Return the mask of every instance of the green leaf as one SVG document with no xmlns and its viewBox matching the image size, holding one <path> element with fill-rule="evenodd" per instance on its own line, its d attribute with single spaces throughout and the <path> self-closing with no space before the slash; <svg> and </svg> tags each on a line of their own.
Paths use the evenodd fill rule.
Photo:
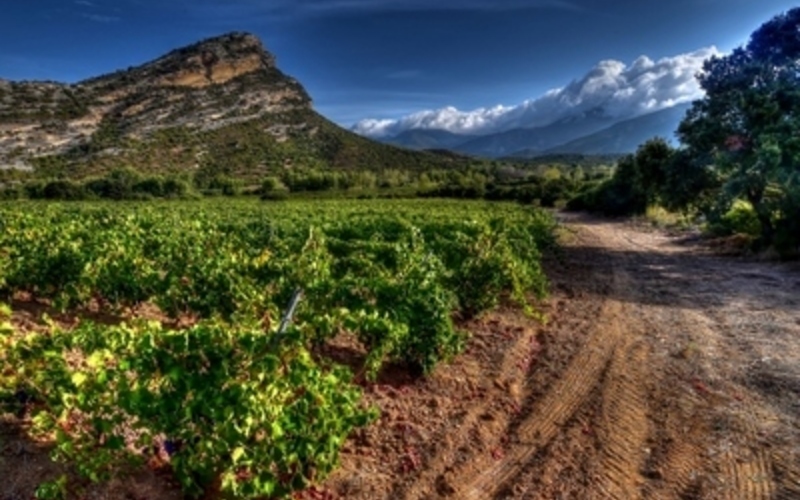
<svg viewBox="0 0 800 500">
<path fill-rule="evenodd" d="M 81 372 L 76 372 L 71 376 L 71 380 L 74 385 L 79 388 L 84 385 L 88 378 L 86 374 Z"/>
</svg>

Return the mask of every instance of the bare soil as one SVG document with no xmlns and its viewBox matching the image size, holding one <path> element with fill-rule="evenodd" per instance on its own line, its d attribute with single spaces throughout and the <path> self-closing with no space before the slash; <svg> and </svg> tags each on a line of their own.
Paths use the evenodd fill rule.
<svg viewBox="0 0 800 500">
<path fill-rule="evenodd" d="M 552 284 L 551 298 L 542 306 L 549 320 L 544 325 L 511 309 L 502 309 L 462 325 L 473 334 L 466 352 L 427 378 L 412 378 L 403 370 L 387 370 L 376 384 L 364 384 L 367 401 L 381 408 L 381 420 L 352 436 L 343 450 L 340 468 L 324 484 L 297 496 L 310 499 L 696 499 L 800 499 L 800 267 L 717 255 L 696 239 L 645 230 L 628 223 L 565 214 L 562 253 L 548 259 L 547 268 Z M 27 441 L 9 416 L 0 426 L 0 500 L 30 497 L 37 481 L 52 478 L 60 469 L 47 461 L 46 446 Z M 89 498 L 180 498 L 177 491 L 159 471 L 146 471 L 113 485 L 88 487 L 79 496 Z M 358 348 L 345 337 L 325 353 L 349 364 L 357 364 Z M 34 321 L 23 311 L 16 321 Z"/>
</svg>

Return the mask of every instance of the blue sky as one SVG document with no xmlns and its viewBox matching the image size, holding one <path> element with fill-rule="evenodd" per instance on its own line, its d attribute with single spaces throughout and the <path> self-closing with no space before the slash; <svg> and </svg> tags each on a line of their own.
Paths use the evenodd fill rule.
<svg viewBox="0 0 800 500">
<path fill-rule="evenodd" d="M 463 110 L 500 105 L 511 106 L 542 96 L 547 90 L 564 87 L 609 59 L 630 65 L 642 54 L 655 61 L 713 46 L 724 52 L 746 41 L 748 34 L 778 12 L 794 7 L 793 2 L 776 0 L 256 0 L 8 0 L 0 18 L 0 78 L 74 81 L 145 62 L 174 48 L 230 31 L 248 31 L 258 35 L 277 57 L 280 68 L 301 81 L 311 94 L 319 111 L 346 127 L 364 118 L 394 119 L 422 110 L 434 110 L 450 106 Z"/>
</svg>

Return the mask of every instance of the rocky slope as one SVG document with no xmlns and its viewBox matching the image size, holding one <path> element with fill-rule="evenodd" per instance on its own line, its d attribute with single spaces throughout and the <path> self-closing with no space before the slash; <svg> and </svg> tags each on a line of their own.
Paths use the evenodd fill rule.
<svg viewBox="0 0 800 500">
<path fill-rule="evenodd" d="M 221 168 L 228 174 L 255 176 L 271 168 L 295 165 L 370 167 L 412 167 L 432 161 L 439 164 L 443 159 L 377 144 L 340 129 L 313 111 L 311 99 L 300 83 L 279 71 L 274 58 L 254 35 L 233 32 L 173 51 L 152 62 L 74 84 L 0 81 L 0 169 L 33 170 L 45 176 L 61 175 L 67 170 L 70 176 L 83 177 L 121 166 L 132 166 L 143 171 L 171 173 L 202 168 Z"/>
</svg>

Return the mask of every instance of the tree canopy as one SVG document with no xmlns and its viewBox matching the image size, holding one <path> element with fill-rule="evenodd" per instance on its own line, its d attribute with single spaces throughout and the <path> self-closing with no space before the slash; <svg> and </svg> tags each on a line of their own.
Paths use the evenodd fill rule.
<svg viewBox="0 0 800 500">
<path fill-rule="evenodd" d="M 800 206 L 795 203 L 800 186 L 800 8 L 795 8 L 773 18 L 755 31 L 747 44 L 736 49 L 729 55 L 710 58 L 697 78 L 706 94 L 704 98 L 695 102 L 680 125 L 678 134 L 688 153 L 689 165 L 684 157 L 680 166 L 692 175 L 691 165 L 698 169 L 697 175 L 717 177 L 722 181 L 715 202 L 717 212 L 730 206 L 735 199 L 744 199 L 753 206 L 761 226 L 761 241 L 766 245 L 773 244 L 776 232 L 784 232 L 800 215 Z"/>
</svg>

